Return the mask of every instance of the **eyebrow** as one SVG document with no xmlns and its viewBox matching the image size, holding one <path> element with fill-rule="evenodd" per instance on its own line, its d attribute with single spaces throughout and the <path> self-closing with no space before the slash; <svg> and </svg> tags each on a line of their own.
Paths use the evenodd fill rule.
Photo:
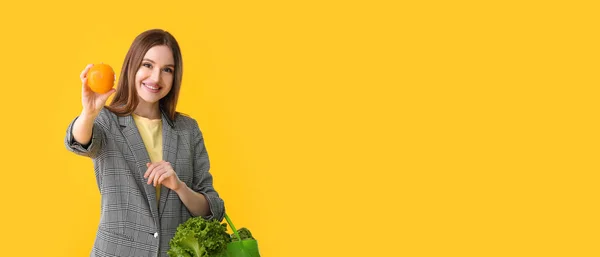
<svg viewBox="0 0 600 257">
<path fill-rule="evenodd" d="M 145 61 L 152 62 L 150 63 L 154 64 L 156 63 L 152 60 L 147 58 L 142 59 Z M 164 66 L 169 66 L 174 68 L 175 66 L 173 64 L 169 64 Z"/>
</svg>

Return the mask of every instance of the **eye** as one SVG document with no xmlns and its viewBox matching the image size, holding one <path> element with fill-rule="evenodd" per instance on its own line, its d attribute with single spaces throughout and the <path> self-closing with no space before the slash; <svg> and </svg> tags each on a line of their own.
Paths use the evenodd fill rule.
<svg viewBox="0 0 600 257">
<path fill-rule="evenodd" d="M 165 72 L 172 73 L 173 73 L 173 69 L 169 68 L 165 68 L 163 69 Z"/>
<path fill-rule="evenodd" d="M 152 65 L 149 63 L 143 63 L 142 65 L 147 68 L 152 68 Z"/>
</svg>

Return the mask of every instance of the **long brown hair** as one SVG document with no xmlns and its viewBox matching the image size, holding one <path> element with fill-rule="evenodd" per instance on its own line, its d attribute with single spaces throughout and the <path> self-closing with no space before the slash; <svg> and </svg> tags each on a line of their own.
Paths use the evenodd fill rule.
<svg viewBox="0 0 600 257">
<path fill-rule="evenodd" d="M 120 116 L 130 115 L 134 111 L 138 104 L 138 97 L 135 85 L 135 76 L 141 65 L 144 56 L 149 49 L 155 46 L 162 45 L 168 46 L 172 51 L 175 64 L 172 88 L 166 96 L 159 100 L 159 106 L 167 115 L 171 121 L 174 121 L 177 114 L 176 107 L 181 85 L 183 68 L 181 51 L 175 38 L 169 32 L 159 29 L 151 29 L 143 32 L 135 38 L 127 53 L 123 64 L 117 89 L 115 95 L 110 104 L 107 108 L 111 111 Z"/>
</svg>

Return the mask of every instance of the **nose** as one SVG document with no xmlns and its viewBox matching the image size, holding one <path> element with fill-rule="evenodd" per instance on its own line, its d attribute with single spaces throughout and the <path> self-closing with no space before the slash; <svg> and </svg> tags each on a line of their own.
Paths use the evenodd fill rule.
<svg viewBox="0 0 600 257">
<path fill-rule="evenodd" d="M 154 82 L 158 84 L 160 80 L 160 68 L 156 68 L 152 70 L 152 75 L 151 73 L 150 79 Z"/>
</svg>

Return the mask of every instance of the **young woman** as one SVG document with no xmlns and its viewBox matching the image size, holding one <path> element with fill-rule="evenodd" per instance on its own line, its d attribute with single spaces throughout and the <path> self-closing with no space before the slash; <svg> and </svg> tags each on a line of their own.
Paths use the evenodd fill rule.
<svg viewBox="0 0 600 257">
<path fill-rule="evenodd" d="M 93 92 L 87 85 L 86 74 L 93 65 L 89 65 L 81 72 L 83 109 L 68 127 L 65 140 L 66 148 L 77 154 L 90 157 L 93 161 L 96 180 L 101 196 L 101 216 L 91 256 L 167 256 L 170 239 L 174 236 L 177 226 L 193 216 L 222 220 L 224 213 L 224 203 L 213 187 L 213 179 L 209 171 L 210 165 L 202 134 L 195 120 L 176 111 L 183 70 L 181 53 L 177 42 L 171 34 L 162 30 L 150 30 L 142 33 L 135 38 L 125 58 L 117 89 L 101 94 Z M 108 96 L 117 92 L 109 106 L 105 106 Z"/>
</svg>

